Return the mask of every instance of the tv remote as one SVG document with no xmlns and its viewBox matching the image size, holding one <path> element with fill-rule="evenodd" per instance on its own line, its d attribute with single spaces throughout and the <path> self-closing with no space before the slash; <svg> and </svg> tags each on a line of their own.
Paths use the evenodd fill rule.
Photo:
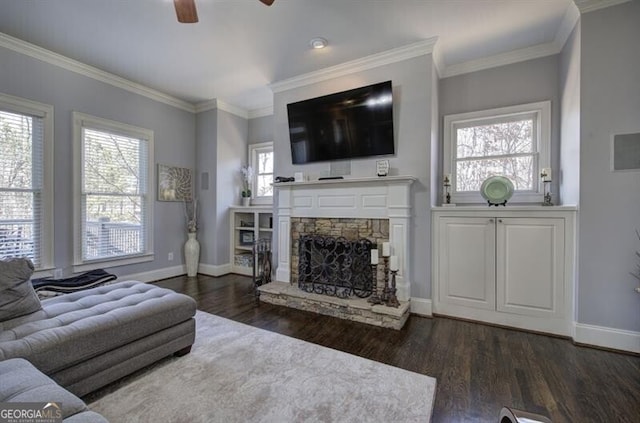
<svg viewBox="0 0 640 423">
<path fill-rule="evenodd" d="M 335 180 L 344 179 L 344 177 L 342 176 L 330 176 L 328 177 L 319 177 L 318 180 Z"/>
</svg>

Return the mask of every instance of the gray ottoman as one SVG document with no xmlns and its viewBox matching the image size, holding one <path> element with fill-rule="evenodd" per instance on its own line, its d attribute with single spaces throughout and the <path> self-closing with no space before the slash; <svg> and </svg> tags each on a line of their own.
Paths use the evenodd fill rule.
<svg viewBox="0 0 640 423">
<path fill-rule="evenodd" d="M 51 379 L 39 371 L 27 361 L 19 358 L 0 361 L 0 402 L 16 403 L 23 402 L 40 402 L 45 403 L 54 402 L 61 406 L 64 422 L 109 423 L 106 419 L 97 413 L 90 411 L 84 402 L 58 385 Z"/>
<path fill-rule="evenodd" d="M 171 290 L 133 281 L 127 281 L 42 300 L 40 310 L 10 320 L 0 321 L 0 360 L 15 358 L 24 358 L 63 387 L 76 395 L 81 396 L 172 354 L 180 355 L 188 353 L 195 337 L 195 320 L 196 302 L 191 298 Z"/>
</svg>

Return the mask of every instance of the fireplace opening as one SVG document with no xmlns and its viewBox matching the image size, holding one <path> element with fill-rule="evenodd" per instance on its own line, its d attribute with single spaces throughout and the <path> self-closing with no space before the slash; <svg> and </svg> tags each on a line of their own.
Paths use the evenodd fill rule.
<svg viewBox="0 0 640 423">
<path fill-rule="evenodd" d="M 302 235 L 299 240 L 298 287 L 305 291 L 345 298 L 355 295 L 361 298 L 371 296 L 373 289 L 373 279 L 370 264 L 370 252 L 374 244 L 368 239 L 349 240 L 343 237 L 336 237 L 316 235 Z"/>
</svg>

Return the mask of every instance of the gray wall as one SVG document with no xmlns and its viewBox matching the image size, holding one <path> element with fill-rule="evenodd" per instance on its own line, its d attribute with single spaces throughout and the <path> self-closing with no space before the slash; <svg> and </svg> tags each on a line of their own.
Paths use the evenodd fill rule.
<svg viewBox="0 0 640 423">
<path fill-rule="evenodd" d="M 65 274 L 70 274 L 73 257 L 73 203 L 71 159 L 73 155 L 71 111 L 76 111 L 153 130 L 155 141 L 155 161 L 193 169 L 195 158 L 195 118 L 194 114 L 152 100 L 75 73 L 0 47 L 0 92 L 48 104 L 54 105 L 54 191 L 54 235 L 55 239 L 54 262 L 56 267 L 63 268 Z M 154 205 L 154 221 L 155 261 L 109 269 L 113 273 L 123 275 L 159 269 L 184 263 L 182 250 L 186 237 L 186 227 L 182 203 L 156 201 Z M 175 260 L 167 261 L 168 252 L 174 252 Z"/>
<path fill-rule="evenodd" d="M 198 239 L 200 243 L 200 263 L 207 264 L 216 264 L 216 247 L 217 243 L 216 228 L 216 216 L 217 204 L 216 197 L 217 191 L 216 187 L 217 179 L 217 110 L 213 109 L 196 114 L 196 153 L 197 195 L 199 203 L 198 211 L 199 215 L 198 222 Z M 205 181 L 203 185 L 203 173 Z"/>
<path fill-rule="evenodd" d="M 560 161 L 560 106 L 558 89 L 559 79 L 558 71 L 559 63 L 558 55 L 541 58 L 446 78 L 440 80 L 439 102 L 441 119 L 447 115 L 549 100 L 551 101 L 551 165 L 554 170 L 559 169 Z M 554 195 L 554 201 L 558 204 L 558 183 L 557 178 L 552 184 L 552 191 Z"/>
<path fill-rule="evenodd" d="M 215 245 L 217 249 L 214 264 L 219 265 L 230 263 L 230 238 L 229 207 L 233 205 L 239 205 L 241 201 L 241 166 L 246 163 L 247 150 L 248 120 L 221 110 L 218 110 L 217 127 L 217 158 L 215 162 L 217 166 L 216 189 L 216 212 Z"/>
<path fill-rule="evenodd" d="M 640 228 L 640 172 L 610 172 L 611 135 L 617 133 L 640 132 L 640 2 L 633 1 L 616 6 L 584 14 L 581 21 L 581 117 L 580 124 L 581 142 L 579 252 L 578 322 L 640 332 L 640 296 L 632 291 L 637 282 L 630 274 L 638 260 L 632 255 L 640 246 L 634 230 Z"/>
<path fill-rule="evenodd" d="M 560 56 L 559 74 L 560 78 L 561 126 L 561 142 L 560 160 L 561 164 L 560 185 L 560 194 L 564 203 L 579 205 L 580 179 L 580 55 L 580 23 L 579 21 L 565 44 Z"/>
<path fill-rule="evenodd" d="M 271 142 L 274 140 L 273 121 L 274 123 L 273 115 L 270 115 L 257 118 L 253 118 L 248 121 L 248 136 L 249 144 L 252 144 L 266 142 Z"/>
<path fill-rule="evenodd" d="M 277 93 L 274 96 L 274 135 L 275 175 L 292 176 L 295 171 L 301 171 L 315 179 L 323 172 L 328 170 L 329 163 L 302 165 L 292 165 L 289 138 L 286 105 L 289 103 L 350 89 L 387 80 L 392 80 L 394 100 L 394 127 L 396 147 L 396 154 L 389 158 L 392 175 L 412 175 L 419 179 L 412 185 L 413 217 L 410 233 L 412 237 L 410 256 L 412 283 L 411 295 L 415 297 L 431 298 L 430 275 L 430 200 L 429 196 L 431 151 L 430 141 L 431 135 L 431 105 L 433 68 L 431 55 L 426 55 L 318 83 Z M 375 158 L 351 160 L 351 176 L 375 176 Z M 274 235 L 278 235 L 275 228 Z M 278 263 L 275 256 L 274 263 Z"/>
</svg>

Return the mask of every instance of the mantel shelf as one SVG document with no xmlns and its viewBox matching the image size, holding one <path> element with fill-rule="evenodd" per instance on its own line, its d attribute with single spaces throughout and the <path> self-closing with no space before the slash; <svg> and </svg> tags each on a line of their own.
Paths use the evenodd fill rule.
<svg viewBox="0 0 640 423">
<path fill-rule="evenodd" d="M 347 177 L 344 179 L 332 179 L 296 182 L 287 182 L 275 183 L 273 184 L 274 188 L 289 187 L 299 187 L 312 188 L 313 186 L 326 185 L 345 185 L 368 184 L 374 185 L 375 184 L 404 183 L 411 184 L 418 178 L 411 176 L 387 176 L 385 177 Z"/>
</svg>

